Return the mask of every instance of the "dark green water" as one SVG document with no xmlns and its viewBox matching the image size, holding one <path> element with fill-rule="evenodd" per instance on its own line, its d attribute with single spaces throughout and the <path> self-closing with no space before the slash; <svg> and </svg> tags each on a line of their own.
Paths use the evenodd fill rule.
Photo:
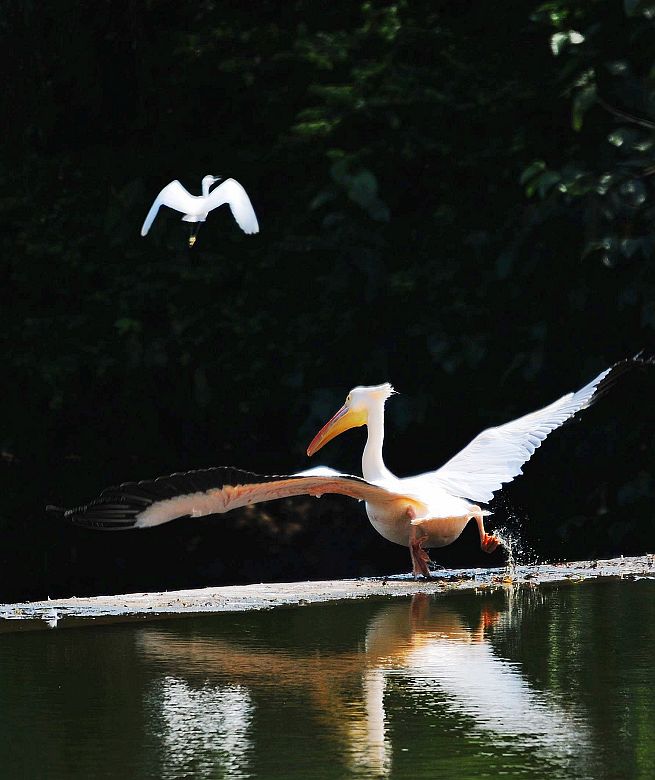
<svg viewBox="0 0 655 780">
<path fill-rule="evenodd" d="M 128 624 L 13 634 L 0 636 L 0 757 L 3 778 L 112 778 L 476 778 L 480 777 L 581 778 L 655 778 L 655 581 L 585 583 L 550 589 L 451 594 L 407 600 L 378 600 L 143 624 Z"/>
</svg>

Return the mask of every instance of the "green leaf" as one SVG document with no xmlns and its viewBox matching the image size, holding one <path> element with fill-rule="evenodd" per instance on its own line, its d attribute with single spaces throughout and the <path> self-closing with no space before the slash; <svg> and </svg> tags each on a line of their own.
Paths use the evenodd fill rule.
<svg viewBox="0 0 655 780">
<path fill-rule="evenodd" d="M 592 83 L 578 91 L 573 99 L 572 106 L 572 127 L 578 133 L 582 128 L 584 115 L 587 111 L 596 101 L 597 95 L 596 84 Z"/>
<path fill-rule="evenodd" d="M 132 318 L 124 317 L 115 321 L 114 326 L 121 336 L 127 335 L 133 333 L 140 333 L 142 329 L 142 323 Z"/>
<path fill-rule="evenodd" d="M 655 5 L 648 0 L 624 0 L 624 10 L 627 16 L 630 17 L 642 16 L 648 19 L 652 19 L 655 14 Z"/>
<path fill-rule="evenodd" d="M 360 169 L 352 174 L 348 169 L 348 161 L 343 158 L 333 163 L 331 170 L 331 174 L 334 180 L 346 189 L 349 198 L 367 212 L 370 217 L 377 221 L 388 221 L 391 216 L 388 208 L 378 195 L 378 183 L 374 174 L 369 169 Z"/>
<path fill-rule="evenodd" d="M 608 136 L 608 142 L 613 145 L 617 147 L 621 147 L 625 142 L 626 138 L 624 129 L 619 129 L 612 132 Z"/>
<path fill-rule="evenodd" d="M 536 192 L 543 199 L 554 186 L 560 183 L 561 179 L 561 174 L 557 172 L 546 169 L 532 178 L 528 183 L 526 187 L 526 193 L 528 197 L 532 197 Z"/>
<path fill-rule="evenodd" d="M 548 193 L 553 187 L 559 183 L 561 179 L 560 174 L 553 171 L 545 171 L 542 175 L 538 177 L 537 184 L 537 190 L 541 198 L 545 198 Z"/>
<path fill-rule="evenodd" d="M 536 160 L 527 167 L 522 173 L 518 182 L 522 185 L 524 185 L 530 180 L 534 178 L 538 174 L 546 170 L 546 163 L 542 160 Z"/>
<path fill-rule="evenodd" d="M 369 170 L 362 170 L 350 179 L 349 193 L 350 198 L 368 212 L 369 216 L 378 221 L 388 221 L 389 217 L 389 211 L 387 207 L 378 197 L 378 186 L 376 177 Z"/>
</svg>

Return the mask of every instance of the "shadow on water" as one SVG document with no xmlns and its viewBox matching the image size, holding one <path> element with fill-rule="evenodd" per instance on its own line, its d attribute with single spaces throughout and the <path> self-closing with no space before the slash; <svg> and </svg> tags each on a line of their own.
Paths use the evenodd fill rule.
<svg viewBox="0 0 655 780">
<path fill-rule="evenodd" d="M 272 778 L 405 777 L 578 777 L 647 777 L 655 772 L 652 645 L 655 638 L 655 586 L 650 581 L 597 583 L 549 589 L 500 589 L 494 592 L 414 597 L 410 600 L 373 600 L 133 626 L 116 626 L 5 636 L 0 646 L 1 746 L 6 770 L 13 776 L 82 778 L 87 776 Z M 29 735 L 16 724 L 32 723 Z"/>
</svg>

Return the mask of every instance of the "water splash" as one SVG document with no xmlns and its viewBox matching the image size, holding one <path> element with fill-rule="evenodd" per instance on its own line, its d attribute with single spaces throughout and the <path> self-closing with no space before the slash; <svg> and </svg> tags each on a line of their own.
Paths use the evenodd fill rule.
<svg viewBox="0 0 655 780">
<path fill-rule="evenodd" d="M 516 536 L 507 528 L 500 528 L 495 530 L 495 534 L 499 539 L 507 556 L 506 565 L 503 581 L 511 583 L 516 579 L 516 558 L 519 553 L 520 538 Z"/>
<path fill-rule="evenodd" d="M 516 529 L 505 526 L 501 526 L 493 531 L 499 538 L 507 555 L 505 575 L 505 579 L 513 582 L 516 577 L 518 566 L 532 566 L 536 565 L 540 562 L 536 552 L 525 540 Z"/>
<path fill-rule="evenodd" d="M 526 515 L 515 508 L 502 493 L 498 498 L 496 505 L 502 508 L 505 521 L 504 525 L 494 529 L 494 534 L 498 536 L 507 555 L 506 566 L 503 581 L 509 584 L 515 581 L 517 574 L 517 566 L 537 565 L 539 561 L 536 551 L 525 541 L 521 531 L 522 526 L 525 525 Z"/>
</svg>

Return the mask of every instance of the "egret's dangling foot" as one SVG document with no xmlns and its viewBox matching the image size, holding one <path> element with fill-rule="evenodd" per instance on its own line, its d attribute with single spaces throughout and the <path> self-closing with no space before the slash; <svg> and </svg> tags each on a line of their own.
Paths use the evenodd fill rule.
<svg viewBox="0 0 655 780">
<path fill-rule="evenodd" d="M 190 249 L 195 245 L 200 227 L 202 223 L 198 222 L 199 223 L 193 223 L 190 228 L 190 235 L 188 241 L 188 245 Z"/>
</svg>

